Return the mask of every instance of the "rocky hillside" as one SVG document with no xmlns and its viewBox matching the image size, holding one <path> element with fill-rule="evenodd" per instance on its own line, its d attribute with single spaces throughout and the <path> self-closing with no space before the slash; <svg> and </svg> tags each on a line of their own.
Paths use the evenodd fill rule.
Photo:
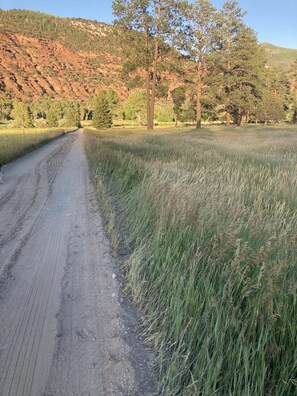
<svg viewBox="0 0 297 396">
<path fill-rule="evenodd" d="M 102 89 L 111 88 L 118 93 L 121 98 L 126 98 L 128 91 L 121 77 L 122 66 L 123 62 L 113 27 L 103 23 L 88 20 L 57 17 L 38 12 L 23 10 L 17 10 L 5 11 L 0 9 L 0 98 L 21 98 L 19 99 L 48 97 L 55 98 L 88 99 Z M 287 69 L 297 56 L 297 50 L 289 50 L 267 44 L 263 44 L 268 56 L 268 65 L 277 67 L 282 66 Z M 167 79 L 171 90 L 178 85 L 178 77 L 168 74 Z"/>
<path fill-rule="evenodd" d="M 122 97 L 126 95 L 126 89 L 120 78 L 122 61 L 115 44 L 115 37 L 111 26 L 101 23 L 76 19 L 60 18 L 29 11 L 0 11 L 0 97 L 8 96 L 20 98 L 32 97 L 39 98 L 46 95 L 55 98 L 61 97 L 70 98 L 88 99 L 101 89 L 112 88 Z"/>
</svg>

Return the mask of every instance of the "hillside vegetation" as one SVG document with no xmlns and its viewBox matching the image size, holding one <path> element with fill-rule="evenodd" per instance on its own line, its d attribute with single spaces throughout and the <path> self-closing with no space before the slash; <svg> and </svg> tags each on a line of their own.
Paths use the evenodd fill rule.
<svg viewBox="0 0 297 396">
<path fill-rule="evenodd" d="M 95 185 L 106 217 L 107 227 L 119 254 L 130 257 L 125 265 L 128 283 L 127 288 L 136 302 L 145 312 L 149 339 L 155 347 L 162 374 L 162 395 L 227 395 L 234 396 L 269 395 L 288 396 L 296 393 L 296 340 L 297 336 L 296 263 L 296 244 L 297 222 L 296 212 L 297 164 L 296 160 L 297 140 L 296 129 L 250 128 L 244 133 L 220 128 L 191 132 L 171 132 L 145 133 L 141 131 L 85 132 L 87 152 L 90 160 Z"/>
<path fill-rule="evenodd" d="M 2 32 L 18 34 L 39 39 L 41 38 L 55 41 L 74 51 L 108 52 L 111 54 L 116 54 L 118 49 L 114 42 L 113 27 L 110 25 L 100 22 L 75 18 L 66 18 L 58 17 L 39 12 L 24 10 L 7 10 L 9 11 L 0 10 L 0 27 Z"/>
<path fill-rule="evenodd" d="M 291 49 L 280 47 L 267 43 L 263 43 L 262 46 L 264 48 L 267 58 L 267 64 L 272 67 L 275 68 L 282 68 L 285 70 L 289 70 L 292 65 L 297 59 L 297 49 Z"/>
</svg>

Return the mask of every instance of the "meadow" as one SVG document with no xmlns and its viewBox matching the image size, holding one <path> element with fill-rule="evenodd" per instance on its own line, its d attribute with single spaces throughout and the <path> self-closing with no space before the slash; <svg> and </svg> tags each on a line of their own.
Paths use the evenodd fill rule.
<svg viewBox="0 0 297 396">
<path fill-rule="evenodd" d="M 18 128 L 13 129 L 0 129 L 0 163 L 5 164 L 12 161 L 17 158 L 47 143 L 53 139 L 71 130 L 72 129 L 42 128 L 28 128 L 24 129 Z"/>
<path fill-rule="evenodd" d="M 226 129 L 212 127 L 198 132 L 187 129 L 162 129 L 151 132 L 140 130 L 115 130 L 103 131 L 85 130 L 86 149 L 107 229 L 118 257 L 122 259 L 127 281 L 126 288 L 134 301 L 145 312 L 144 327 L 145 335 L 156 351 L 161 381 L 161 395 L 179 395 L 282 396 L 296 394 L 297 284 L 297 131 L 296 127 L 276 128 L 255 127 Z"/>
</svg>

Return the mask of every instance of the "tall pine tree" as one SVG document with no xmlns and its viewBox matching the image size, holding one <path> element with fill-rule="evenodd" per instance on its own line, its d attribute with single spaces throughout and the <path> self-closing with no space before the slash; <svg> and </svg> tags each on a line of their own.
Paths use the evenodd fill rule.
<svg viewBox="0 0 297 396">
<path fill-rule="evenodd" d="M 155 101 L 156 93 L 157 75 L 159 62 L 160 50 L 169 39 L 176 27 L 178 19 L 178 10 L 185 1 L 169 0 L 113 0 L 113 11 L 116 18 L 116 24 L 120 29 L 120 35 L 125 41 L 125 46 L 130 50 L 126 52 L 128 59 L 128 64 L 126 65 L 130 70 L 135 70 L 140 67 L 145 69 L 145 81 L 147 106 L 147 129 L 153 129 L 154 125 Z"/>
<path fill-rule="evenodd" d="M 106 92 L 102 91 L 98 93 L 98 95 L 94 98 L 93 107 L 94 107 L 93 114 L 93 126 L 96 128 L 100 129 L 104 129 L 111 128 L 112 124 L 112 117 L 108 101 L 106 96 Z"/>
<path fill-rule="evenodd" d="M 191 61 L 189 64 L 190 73 L 189 78 L 192 81 L 196 95 L 196 127 L 197 129 L 201 128 L 202 114 L 202 103 L 207 93 L 208 84 L 207 83 L 206 78 L 210 71 L 210 65 L 217 38 L 218 29 L 217 28 L 217 15 L 215 7 L 207 0 L 196 0 L 191 4 L 184 8 L 184 27 L 180 35 L 180 47 Z"/>
<path fill-rule="evenodd" d="M 219 22 L 220 26 L 219 39 L 219 45 L 220 51 L 216 54 L 218 55 L 216 60 L 217 70 L 216 74 L 218 78 L 217 84 L 220 86 L 221 100 L 223 100 L 226 113 L 226 123 L 227 127 L 230 127 L 231 117 L 231 113 L 233 109 L 231 98 L 232 91 L 238 83 L 238 81 L 234 73 L 234 68 L 237 62 L 238 58 L 235 48 L 240 33 L 245 26 L 242 18 L 245 14 L 239 6 L 237 1 L 231 0 L 224 3 L 220 14 L 220 18 Z"/>
</svg>

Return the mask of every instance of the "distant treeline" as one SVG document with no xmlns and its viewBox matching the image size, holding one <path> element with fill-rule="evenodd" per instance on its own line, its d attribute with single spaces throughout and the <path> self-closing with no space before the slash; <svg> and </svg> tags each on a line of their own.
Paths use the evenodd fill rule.
<svg viewBox="0 0 297 396">
<path fill-rule="evenodd" d="M 227 1 L 219 11 L 207 0 L 197 0 L 190 4 L 186 1 L 166 0 L 154 1 L 126 0 L 114 0 L 113 5 L 115 20 L 115 27 L 98 22 L 79 19 L 61 18 L 25 10 L 0 11 L 0 19 L 1 31 L 28 35 L 38 38 L 46 38 L 59 42 L 74 51 L 85 50 L 117 54 L 122 63 L 121 77 L 129 92 L 129 97 L 121 101 L 116 93 L 110 89 L 106 94 L 113 120 L 129 120 L 152 129 L 155 123 L 170 122 L 195 122 L 198 129 L 202 122 L 224 121 L 228 126 L 232 122 L 242 125 L 252 122 L 262 122 L 297 121 L 297 60 L 288 71 L 267 67 L 264 49 L 258 44 L 255 33 L 243 23 L 244 13 L 235 0 Z M 8 97 L 0 102 L 0 120 L 16 124 L 37 125 L 41 123 L 54 126 L 71 122 L 81 120 L 92 119 L 94 110 L 93 97 L 87 102 L 75 103 L 71 101 L 60 100 L 54 101 L 48 98 L 36 101 L 24 99 L 25 105 L 18 105 L 3 88 L 3 97 Z M 20 110 L 15 110 L 24 106 L 29 115 L 25 117 L 26 121 L 19 121 L 17 114 Z M 110 78 L 110 87 L 115 82 Z"/>
<path fill-rule="evenodd" d="M 106 112 L 105 108 L 98 107 L 98 100 L 105 99 L 111 119 L 110 126 L 114 120 L 119 124 L 123 122 L 141 126 L 147 125 L 146 96 L 144 92 L 136 91 L 131 92 L 127 99 L 122 101 L 114 90 L 102 91 L 88 102 L 66 100 L 55 100 L 48 98 L 43 100 L 27 101 L 0 99 L 0 122 L 9 127 L 67 127 L 80 126 L 82 121 L 87 121 L 91 123 L 98 114 Z M 170 92 L 170 99 L 159 98 L 156 103 L 154 124 L 195 123 L 196 117 L 195 104 L 191 97 L 187 97 L 186 87 L 179 87 Z M 274 123 L 285 121 L 297 123 L 297 107 L 290 106 L 290 99 L 287 103 L 283 100 L 289 96 L 278 97 L 273 94 L 259 104 L 249 116 L 249 122 L 256 123 Z M 226 112 L 219 107 L 212 111 L 204 112 L 202 119 L 204 123 L 225 122 Z"/>
</svg>

